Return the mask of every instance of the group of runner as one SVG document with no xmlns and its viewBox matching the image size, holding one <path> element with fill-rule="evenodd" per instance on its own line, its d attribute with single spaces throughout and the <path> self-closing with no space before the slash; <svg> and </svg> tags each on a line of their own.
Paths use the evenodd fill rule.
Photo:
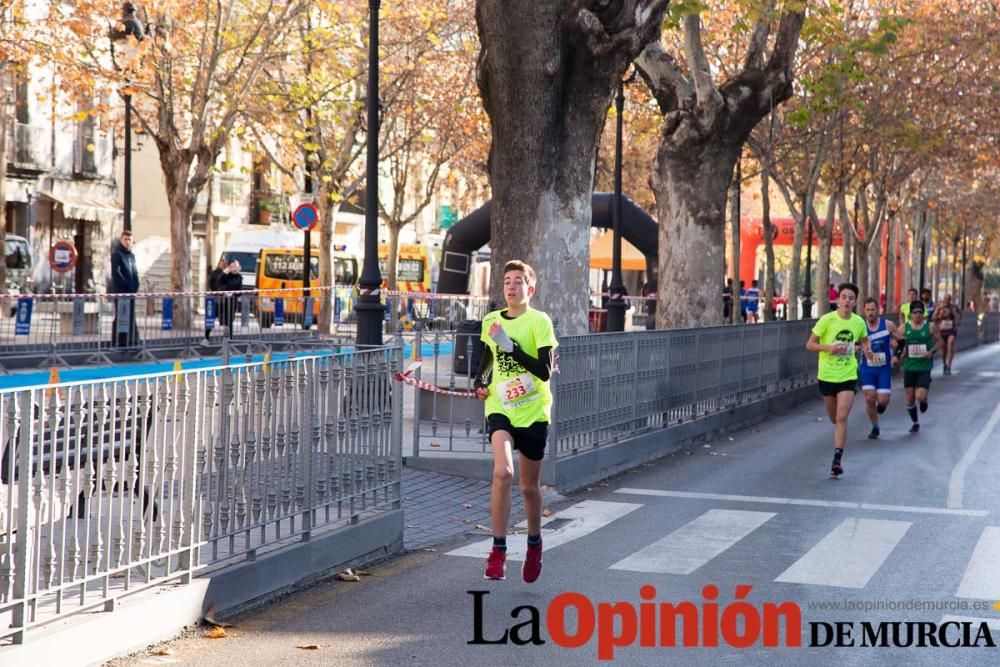
<svg viewBox="0 0 1000 667">
<path fill-rule="evenodd" d="M 489 313 L 484 319 L 480 336 L 486 347 L 474 381 L 477 397 L 484 402 L 494 465 L 491 493 L 492 544 L 484 572 L 486 579 L 501 580 L 506 576 L 507 531 L 511 508 L 511 489 L 514 477 L 513 454 L 518 451 L 520 484 L 527 522 L 527 546 L 521 574 L 527 584 L 538 580 L 542 569 L 542 501 L 540 479 L 553 397 L 548 383 L 555 368 L 557 342 L 549 316 L 529 306 L 537 288 L 537 277 L 533 268 L 521 261 L 510 261 L 504 267 L 503 286 L 506 308 Z M 912 423 L 910 434 L 920 430 L 919 414 L 927 411 L 934 354 L 944 350 L 945 374 L 950 374 L 956 330 L 962 314 L 946 295 L 936 308 L 930 301 L 931 292 L 911 290 L 898 324 L 881 316 L 878 301 L 868 298 L 863 305 L 864 318 L 855 312 L 859 289 L 848 282 L 839 286 L 836 310 L 823 315 L 814 326 L 806 348 L 819 354 L 818 384 L 830 419 L 835 425 L 834 456 L 829 474 L 835 478 L 844 473 L 842 458 L 847 435 L 848 419 L 860 381 L 872 427 L 868 437 L 876 440 L 880 435 L 879 417 L 889 407 L 893 367 L 902 359 L 906 407 Z"/>
<path fill-rule="evenodd" d="M 819 387 L 830 421 L 835 424 L 833 460 L 830 471 L 831 477 L 839 477 L 844 471 L 842 459 L 848 420 L 859 382 L 864 395 L 867 414 L 872 426 L 867 438 L 878 439 L 881 433 L 879 416 L 887 411 L 891 395 L 893 367 L 902 359 L 903 381 L 907 412 L 911 420 L 910 434 L 917 434 L 920 429 L 919 414 L 927 411 L 934 355 L 943 351 L 944 375 L 950 375 L 961 310 L 952 305 L 951 295 L 945 295 L 937 306 L 932 303 L 930 290 L 909 290 L 909 301 L 902 306 L 899 323 L 895 323 L 880 315 L 879 303 L 873 298 L 866 299 L 862 307 L 863 317 L 854 312 L 859 291 L 852 283 L 840 284 L 836 309 L 820 318 L 813 328 L 806 346 L 808 350 L 819 353 L 818 374 Z"/>
</svg>

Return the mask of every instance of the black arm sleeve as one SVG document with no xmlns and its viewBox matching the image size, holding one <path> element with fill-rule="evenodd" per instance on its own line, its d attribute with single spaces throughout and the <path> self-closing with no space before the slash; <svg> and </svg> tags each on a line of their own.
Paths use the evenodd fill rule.
<svg viewBox="0 0 1000 667">
<path fill-rule="evenodd" d="M 473 384 L 475 388 L 484 388 L 489 385 L 492 368 L 493 359 L 491 350 L 488 346 L 484 346 L 484 350 L 481 356 L 479 367 L 476 373 Z"/>
<path fill-rule="evenodd" d="M 515 341 L 511 356 L 523 366 L 531 373 L 543 381 L 548 381 L 550 378 L 550 372 L 549 367 L 551 363 L 550 359 L 552 347 L 542 347 L 538 349 L 539 359 L 529 356 Z"/>
</svg>

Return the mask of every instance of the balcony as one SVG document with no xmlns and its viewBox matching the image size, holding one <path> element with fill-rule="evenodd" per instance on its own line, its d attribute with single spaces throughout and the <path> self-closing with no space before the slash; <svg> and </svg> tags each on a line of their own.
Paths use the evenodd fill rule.
<svg viewBox="0 0 1000 667">
<path fill-rule="evenodd" d="M 284 194 L 258 190 L 252 193 L 248 220 L 249 224 L 267 225 L 275 222 L 288 223 L 290 219 L 290 205 L 288 197 Z"/>
<path fill-rule="evenodd" d="M 46 171 L 51 169 L 52 155 L 51 127 L 46 126 L 38 126 L 15 122 L 10 124 L 7 129 L 8 135 L 8 162 L 13 170 Z"/>
</svg>

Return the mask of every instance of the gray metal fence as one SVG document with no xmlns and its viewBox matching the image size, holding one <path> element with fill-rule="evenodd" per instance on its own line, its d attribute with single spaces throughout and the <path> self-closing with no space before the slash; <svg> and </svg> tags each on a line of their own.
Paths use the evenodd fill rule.
<svg viewBox="0 0 1000 667">
<path fill-rule="evenodd" d="M 559 372 L 553 379 L 554 403 L 549 455 L 558 458 L 674 423 L 703 416 L 810 383 L 815 376 L 815 356 L 804 349 L 813 321 L 771 322 L 755 326 L 641 332 L 565 337 L 559 347 Z"/>
<path fill-rule="evenodd" d="M 239 341 L 269 343 L 309 339 L 323 331 L 348 343 L 356 333 L 355 290 L 347 287 L 314 287 L 307 292 L 302 288 L 224 292 L 108 294 L 49 294 L 12 297 L 0 294 L 0 368 L 29 365 L 28 357 L 38 366 L 66 366 L 108 363 L 123 356 L 152 359 L 169 355 L 202 356 L 226 338 Z M 386 332 L 408 331 L 453 330 L 464 320 L 481 320 L 487 310 L 486 298 L 461 295 L 434 295 L 391 292 L 384 295 Z M 325 328 L 318 325 L 325 312 L 331 317 Z"/>
<path fill-rule="evenodd" d="M 189 582 L 195 571 L 264 552 L 400 506 L 402 399 L 393 400 L 392 378 L 402 363 L 399 347 L 374 350 L 105 381 L 72 383 L 0 393 L 0 641 L 23 642 L 27 633 L 60 617 L 96 608 L 110 611 L 122 595 L 171 581 Z"/>
</svg>

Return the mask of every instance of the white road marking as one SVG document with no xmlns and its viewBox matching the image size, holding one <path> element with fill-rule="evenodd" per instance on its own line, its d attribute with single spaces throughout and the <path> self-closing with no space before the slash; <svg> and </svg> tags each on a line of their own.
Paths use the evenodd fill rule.
<svg viewBox="0 0 1000 667">
<path fill-rule="evenodd" d="M 886 504 L 777 497 L 708 493 L 633 488 L 625 487 L 616 490 L 615 493 L 638 495 L 741 502 L 838 508 L 854 510 L 865 510 L 899 512 L 974 517 L 989 517 L 989 511 Z"/>
<path fill-rule="evenodd" d="M 1000 599 L 1000 527 L 986 527 L 982 533 L 967 567 L 955 597 L 991 600 Z"/>
<path fill-rule="evenodd" d="M 774 580 L 778 582 L 822 585 L 849 588 L 863 588 L 890 554 L 911 526 L 911 522 L 850 518 L 845 520 Z"/>
<path fill-rule="evenodd" d="M 963 501 L 965 477 L 968 469 L 975 459 L 984 444 L 1000 420 L 1000 402 L 998 402 L 990 418 L 967 449 L 960 460 L 951 473 L 947 504 L 949 508 L 961 508 Z"/>
<path fill-rule="evenodd" d="M 545 551 L 585 536 L 640 508 L 641 504 L 586 500 L 563 510 L 543 520 L 542 537 Z M 492 546 L 492 538 L 473 543 L 447 553 L 446 555 L 480 558 L 485 559 Z M 507 535 L 507 560 L 523 560 L 527 549 L 527 536 L 523 534 Z M 552 530 L 545 530 L 544 525 L 556 519 L 571 519 L 568 523 Z"/>
<path fill-rule="evenodd" d="M 662 538 L 614 564 L 610 569 L 655 573 L 676 574 L 690 574 L 737 543 L 773 517 L 775 513 L 732 510 L 713 509 L 695 519 Z"/>
</svg>

